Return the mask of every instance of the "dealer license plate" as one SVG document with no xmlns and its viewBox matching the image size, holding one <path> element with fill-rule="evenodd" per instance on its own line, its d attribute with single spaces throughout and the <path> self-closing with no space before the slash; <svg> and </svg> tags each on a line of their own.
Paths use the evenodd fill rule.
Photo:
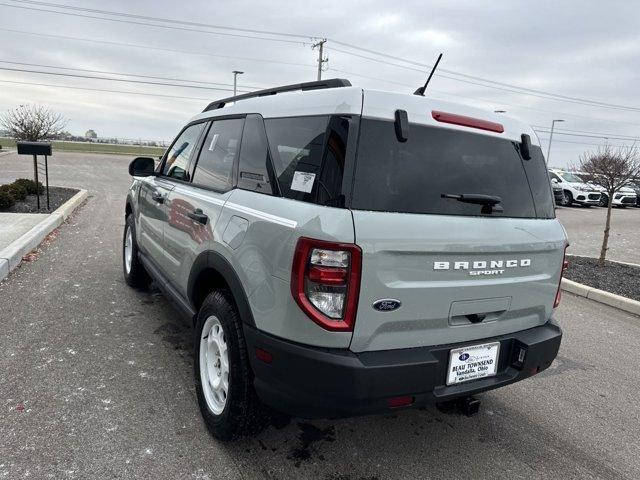
<svg viewBox="0 0 640 480">
<path fill-rule="evenodd" d="M 463 347 L 451 350 L 447 378 L 447 385 L 452 385 L 482 378 L 490 377 L 496 375 L 500 346 L 500 342 L 490 343 Z"/>
</svg>

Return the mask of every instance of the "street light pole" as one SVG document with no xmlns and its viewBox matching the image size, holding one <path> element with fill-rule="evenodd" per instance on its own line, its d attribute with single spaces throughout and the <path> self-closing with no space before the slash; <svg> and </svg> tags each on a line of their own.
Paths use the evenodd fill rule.
<svg viewBox="0 0 640 480">
<path fill-rule="evenodd" d="M 237 75 L 245 73 L 242 71 L 233 70 L 234 77 L 233 88 L 233 96 L 236 96 L 237 88 Z"/>
<path fill-rule="evenodd" d="M 564 122 L 564 120 L 562 119 L 553 119 L 552 122 L 548 147 L 547 158 L 546 156 L 547 165 L 549 165 L 550 153 L 552 141 L 554 130 L 554 126 L 556 122 Z"/>
</svg>

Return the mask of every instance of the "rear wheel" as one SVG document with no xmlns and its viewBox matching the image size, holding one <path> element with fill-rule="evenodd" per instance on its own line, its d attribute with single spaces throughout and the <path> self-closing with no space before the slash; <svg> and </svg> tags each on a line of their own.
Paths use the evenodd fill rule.
<svg viewBox="0 0 640 480">
<path fill-rule="evenodd" d="M 126 218 L 123 239 L 123 270 L 125 281 L 130 287 L 142 289 L 147 287 L 151 283 L 151 279 L 139 259 L 135 231 L 135 222 L 132 214 L 129 214 Z"/>
<path fill-rule="evenodd" d="M 194 371 L 197 397 L 200 409 L 207 428 L 215 438 L 224 441 L 232 440 L 240 436 L 259 432 L 267 422 L 268 417 L 253 388 L 253 374 L 250 367 L 240 318 L 228 292 L 216 291 L 207 296 L 199 311 L 196 326 Z"/>
</svg>

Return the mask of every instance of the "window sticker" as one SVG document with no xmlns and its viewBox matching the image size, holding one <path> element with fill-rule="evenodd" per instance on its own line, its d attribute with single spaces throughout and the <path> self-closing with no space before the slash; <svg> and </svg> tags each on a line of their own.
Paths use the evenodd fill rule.
<svg viewBox="0 0 640 480">
<path fill-rule="evenodd" d="M 214 151 L 215 147 L 219 137 L 219 134 L 215 133 L 217 134 L 214 134 L 210 143 L 210 145 L 208 149 L 210 151 Z"/>
<path fill-rule="evenodd" d="M 316 174 L 312 173 L 305 172 L 295 171 L 293 177 L 290 189 L 307 193 L 311 193 L 315 179 Z"/>
</svg>

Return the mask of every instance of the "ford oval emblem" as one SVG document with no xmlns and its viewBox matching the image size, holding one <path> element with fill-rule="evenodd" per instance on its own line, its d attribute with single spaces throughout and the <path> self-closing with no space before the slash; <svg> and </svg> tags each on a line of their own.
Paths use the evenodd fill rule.
<svg viewBox="0 0 640 480">
<path fill-rule="evenodd" d="M 397 300 L 393 299 L 381 299 L 374 302 L 372 306 L 375 309 L 383 312 L 396 310 L 401 306 L 401 302 Z"/>
</svg>

